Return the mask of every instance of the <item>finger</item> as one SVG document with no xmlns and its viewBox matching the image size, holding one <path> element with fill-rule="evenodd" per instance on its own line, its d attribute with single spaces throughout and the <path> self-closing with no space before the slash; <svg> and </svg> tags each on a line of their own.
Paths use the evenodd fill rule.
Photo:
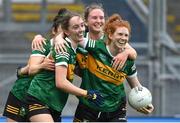
<svg viewBox="0 0 180 123">
<path fill-rule="evenodd" d="M 148 114 L 148 112 L 145 108 L 141 108 L 139 111 L 145 114 Z"/>
<path fill-rule="evenodd" d="M 65 52 L 67 52 L 62 48 L 64 47 L 60 47 L 60 51 L 64 53 Z"/>
<path fill-rule="evenodd" d="M 117 70 L 121 70 L 123 66 L 123 64 L 124 63 L 120 62 L 117 68 Z"/>
<path fill-rule="evenodd" d="M 144 114 L 146 113 L 142 110 L 138 109 L 137 111 Z"/>
<path fill-rule="evenodd" d="M 31 47 L 31 49 L 34 50 L 35 48 L 34 44 L 32 42 Z"/>
<path fill-rule="evenodd" d="M 150 104 L 146 107 L 153 109 L 154 109 L 154 106 L 151 104 Z"/>
<path fill-rule="evenodd" d="M 54 71 L 56 69 L 52 68 L 48 68 L 47 70 Z"/>
<path fill-rule="evenodd" d="M 50 63 L 52 65 L 56 64 L 55 63 L 54 60 L 51 60 Z"/>
<path fill-rule="evenodd" d="M 37 45 L 38 50 L 42 51 L 43 53 L 45 51 L 44 47 L 43 42 L 40 41 Z"/>
<path fill-rule="evenodd" d="M 114 60 L 112 68 L 116 69 L 118 64 L 119 64 L 119 61 L 118 60 Z"/>
<path fill-rule="evenodd" d="M 148 107 L 148 106 L 144 108 L 148 113 L 151 113 L 153 111 L 153 107 Z"/>
<path fill-rule="evenodd" d="M 125 64 L 126 62 L 127 61 L 122 61 L 120 65 L 121 65 L 120 69 L 118 70 L 121 70 Z"/>
<path fill-rule="evenodd" d="M 67 51 L 66 47 L 62 47 L 64 52 L 68 52 Z"/>
<path fill-rule="evenodd" d="M 56 54 L 59 54 L 59 51 L 56 45 L 54 46 Z"/>
<path fill-rule="evenodd" d="M 67 44 L 62 44 L 62 48 L 64 52 L 67 52 L 66 46 L 68 45 L 66 41 L 65 43 Z"/>
<path fill-rule="evenodd" d="M 116 60 L 113 60 L 112 67 L 113 68 L 117 67 L 116 66 Z"/>
<path fill-rule="evenodd" d="M 43 53 L 45 50 L 43 46 L 44 45 L 40 45 L 40 48 Z"/>
<path fill-rule="evenodd" d="M 44 37 L 43 40 L 42 40 L 44 45 L 46 45 L 46 39 Z"/>
<path fill-rule="evenodd" d="M 69 47 L 69 45 L 66 41 L 64 44 L 68 47 Z"/>
<path fill-rule="evenodd" d="M 150 112 L 150 110 L 146 109 L 148 108 L 143 107 L 143 112 L 144 110 L 145 114 L 149 114 Z"/>
<path fill-rule="evenodd" d="M 50 55 L 48 55 L 49 57 L 46 58 L 46 61 L 50 62 L 50 63 L 55 61 L 51 59 L 50 59 Z"/>
<path fill-rule="evenodd" d="M 36 50 L 40 50 L 42 52 L 43 51 L 40 44 L 37 44 L 36 47 L 35 51 Z"/>
<path fill-rule="evenodd" d="M 55 52 L 58 54 L 62 53 L 60 52 L 65 52 L 57 46 L 55 48 Z"/>
</svg>

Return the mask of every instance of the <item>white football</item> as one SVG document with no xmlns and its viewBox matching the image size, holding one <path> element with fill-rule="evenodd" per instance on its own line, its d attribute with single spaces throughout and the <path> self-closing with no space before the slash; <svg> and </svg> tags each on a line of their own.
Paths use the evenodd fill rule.
<svg viewBox="0 0 180 123">
<path fill-rule="evenodd" d="M 137 88 L 139 87 L 136 87 L 132 89 L 131 90 L 129 94 L 128 99 L 130 106 L 131 106 L 136 109 L 140 108 L 145 107 L 150 104 L 152 104 L 152 97 L 151 93 L 148 89 L 144 87 L 140 87 L 140 89 Z"/>
</svg>

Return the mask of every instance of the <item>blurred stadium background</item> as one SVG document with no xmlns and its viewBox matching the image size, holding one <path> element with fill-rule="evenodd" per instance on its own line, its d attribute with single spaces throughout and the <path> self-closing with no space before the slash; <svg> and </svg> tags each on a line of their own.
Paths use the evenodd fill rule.
<svg viewBox="0 0 180 123">
<path fill-rule="evenodd" d="M 65 7 L 75 12 L 83 13 L 84 7 L 91 3 L 101 3 L 103 6 L 108 16 L 114 13 L 119 13 L 122 17 L 130 22 L 132 26 L 132 34 L 130 44 L 138 51 L 138 57 L 136 62 L 138 71 L 138 75 L 142 84 L 151 90 L 153 97 L 153 103 L 155 107 L 155 111 L 150 115 L 146 116 L 138 113 L 128 106 L 128 116 L 133 117 L 180 117 L 180 95 L 179 97 L 180 89 L 180 23 L 180 0 L 0 0 L 0 69 L 0 114 L 2 113 L 9 91 L 11 88 L 16 77 L 15 72 L 16 67 L 20 64 L 25 64 L 31 51 L 31 42 L 34 35 L 39 34 L 46 35 L 50 28 L 52 19 L 60 8 Z M 70 95 L 68 102 L 63 112 L 63 116 L 68 117 L 72 117 L 76 108 L 78 101 L 75 96 Z M 80 82 L 80 78 L 76 77 L 74 82 L 77 86 Z M 127 93 L 129 92 L 128 84 L 126 87 Z"/>
</svg>

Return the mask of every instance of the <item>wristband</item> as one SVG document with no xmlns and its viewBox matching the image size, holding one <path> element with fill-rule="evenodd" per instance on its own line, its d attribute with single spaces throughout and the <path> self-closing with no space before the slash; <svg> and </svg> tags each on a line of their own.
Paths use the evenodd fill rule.
<svg viewBox="0 0 180 123">
<path fill-rule="evenodd" d="M 24 66 L 18 66 L 16 69 L 16 75 L 18 79 L 21 75 L 21 68 Z"/>
</svg>

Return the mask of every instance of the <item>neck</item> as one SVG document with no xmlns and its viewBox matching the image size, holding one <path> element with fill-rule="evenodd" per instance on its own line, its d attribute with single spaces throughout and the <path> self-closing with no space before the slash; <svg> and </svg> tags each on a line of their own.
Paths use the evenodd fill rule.
<svg viewBox="0 0 180 123">
<path fill-rule="evenodd" d="M 71 43 L 73 48 L 76 49 L 78 45 L 79 44 L 73 41 Z"/>
<path fill-rule="evenodd" d="M 78 44 L 77 42 L 73 40 L 69 37 L 68 38 L 70 39 L 72 47 L 75 49 L 77 48 Z"/>
<path fill-rule="evenodd" d="M 112 43 L 111 43 L 108 45 L 110 53 L 114 56 L 115 56 L 119 53 L 123 52 L 125 49 L 126 48 L 119 48 Z"/>
<path fill-rule="evenodd" d="M 92 32 L 89 32 L 89 38 L 93 40 L 97 40 L 100 39 L 103 34 L 102 32 L 97 33 L 93 32 L 95 33 Z"/>
<path fill-rule="evenodd" d="M 119 53 L 119 49 L 117 47 L 113 46 L 113 43 L 109 43 L 111 44 L 107 45 L 111 54 L 114 56 L 115 56 Z"/>
</svg>

